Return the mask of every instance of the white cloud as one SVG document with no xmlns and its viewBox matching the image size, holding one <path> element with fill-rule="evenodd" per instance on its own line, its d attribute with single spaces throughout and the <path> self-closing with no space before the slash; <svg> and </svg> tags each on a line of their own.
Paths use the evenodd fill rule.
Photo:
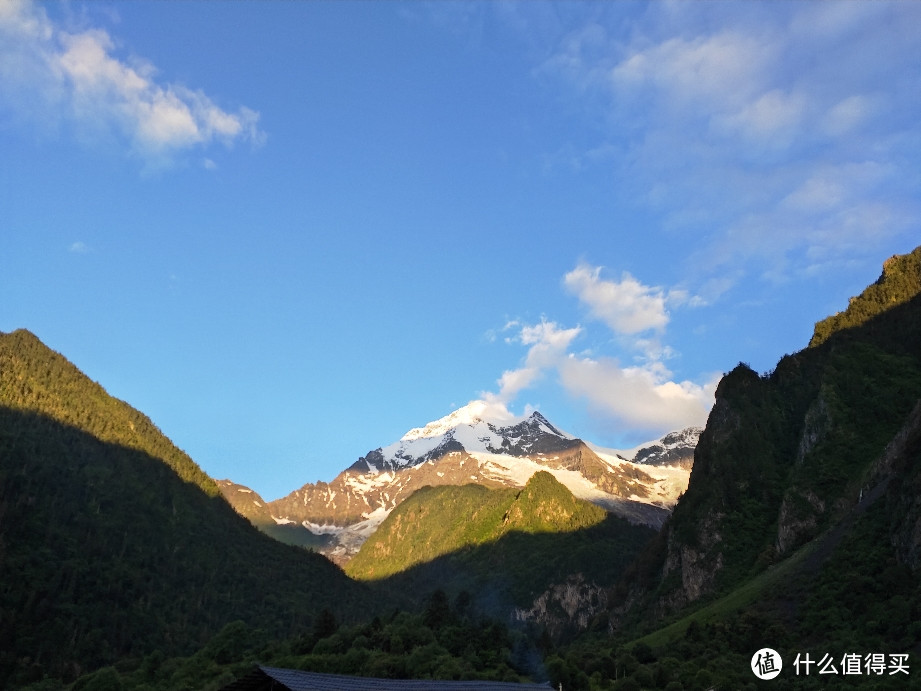
<svg viewBox="0 0 921 691">
<path fill-rule="evenodd" d="M 620 281 L 603 280 L 600 276 L 601 268 L 581 264 L 564 276 L 564 284 L 567 290 L 577 296 L 579 300 L 588 306 L 592 316 L 606 323 L 617 334 L 636 334 L 644 331 L 664 329 L 669 320 L 666 308 L 666 295 L 661 289 L 643 285 L 629 274 L 625 272 Z"/>
<path fill-rule="evenodd" d="M 111 133 L 127 140 L 132 151 L 146 158 L 164 160 L 179 151 L 218 140 L 228 145 L 239 139 L 259 144 L 265 136 L 257 127 L 259 114 L 243 106 L 234 113 L 221 109 L 204 93 L 158 79 L 155 67 L 140 59 L 125 60 L 117 56 L 115 43 L 106 31 L 96 28 L 71 33 L 55 25 L 42 7 L 20 0 L 2 3 L 0 11 L 0 85 L 7 94 L 4 100 L 11 109 L 29 117 L 37 113 L 47 119 L 49 113 L 57 113 L 60 119 L 73 121 L 87 134 Z"/>
<path fill-rule="evenodd" d="M 71 244 L 69 248 L 69 252 L 77 254 L 85 254 L 90 251 L 88 246 L 84 242 L 80 241 L 76 241 Z"/>
<path fill-rule="evenodd" d="M 508 415 L 508 407 L 521 392 L 533 386 L 547 373 L 556 373 L 561 387 L 573 398 L 586 401 L 591 410 L 605 418 L 608 428 L 631 434 L 655 434 L 704 423 L 712 403 L 717 379 L 713 378 L 701 385 L 688 381 L 675 382 L 662 361 L 671 354 L 671 349 L 655 343 L 655 356 L 636 366 L 624 367 L 614 358 L 593 358 L 569 352 L 572 342 L 582 332 L 581 328 L 564 329 L 552 322 L 543 321 L 533 326 L 524 325 L 515 340 L 529 348 L 522 367 L 504 372 L 497 381 L 498 392 L 481 392 L 481 401 L 497 415 L 503 412 Z"/>
<path fill-rule="evenodd" d="M 548 373 L 556 373 L 559 383 L 570 397 L 585 401 L 590 409 L 605 418 L 608 428 L 634 434 L 661 433 L 691 425 L 702 425 L 712 404 L 716 378 L 700 385 L 689 381 L 675 382 L 664 362 L 675 355 L 671 347 L 660 342 L 660 338 L 668 321 L 666 303 L 691 307 L 703 303 L 701 298 L 691 297 L 687 291 L 677 289 L 670 291 L 646 286 L 627 274 L 618 282 L 600 278 L 601 268 L 581 264 L 564 276 L 564 286 L 588 306 L 593 316 L 607 325 L 628 349 L 640 355 L 633 366 L 624 367 L 615 358 L 590 356 L 572 352 L 572 344 L 584 331 L 582 327 L 566 328 L 545 319 L 535 326 L 508 321 L 505 329 L 516 328 L 518 332 L 506 341 L 529 347 L 521 367 L 505 371 L 497 381 L 498 392 L 482 392 L 482 401 L 504 411 L 523 391 L 533 386 Z"/>
<path fill-rule="evenodd" d="M 603 415 L 623 430 L 659 432 L 704 424 L 711 407 L 717 381 L 715 377 L 701 386 L 690 381 L 676 382 L 670 380 L 671 373 L 659 363 L 643 367 L 622 367 L 617 360 L 582 358 L 572 355 L 561 362 L 559 368 L 560 380 L 565 389 L 575 397 L 585 399 L 591 408 Z"/>
<path fill-rule="evenodd" d="M 539 324 L 531 326 L 526 325 L 522 326 L 519 337 L 522 344 L 531 346 L 527 358 L 528 363 L 540 366 L 545 362 L 554 358 L 557 353 L 565 351 L 582 330 L 578 327 L 567 329 L 561 329 L 556 323 L 543 320 Z"/>
<path fill-rule="evenodd" d="M 601 279 L 602 268 L 582 263 L 565 275 L 563 281 L 565 288 L 587 306 L 591 317 L 605 323 L 622 344 L 641 353 L 648 362 L 668 359 L 674 352 L 659 341 L 670 319 L 667 306 L 697 308 L 708 304 L 707 300 L 698 295 L 691 295 L 686 289 L 674 288 L 668 290 L 643 284 L 628 273 L 624 273 L 620 281 Z M 640 336 L 651 332 L 649 336 Z"/>
<path fill-rule="evenodd" d="M 507 403 L 515 399 L 519 392 L 529 387 L 541 376 L 542 372 L 541 368 L 531 367 L 525 367 L 514 370 L 506 370 L 497 381 L 500 390 L 495 394 L 487 392 L 482 394 L 486 400 L 492 400 Z"/>
<path fill-rule="evenodd" d="M 670 318 L 666 305 L 696 307 L 706 302 L 683 289 L 668 290 L 647 286 L 625 273 L 619 282 L 601 279 L 601 268 L 581 264 L 564 276 L 564 286 L 589 308 L 591 315 L 607 325 L 626 347 L 642 354 L 639 365 L 626 367 L 611 357 L 593 358 L 570 353 L 556 362 L 560 383 L 571 396 L 587 401 L 589 407 L 625 430 L 659 432 L 703 423 L 712 404 L 715 380 L 702 386 L 688 381 L 674 382 L 664 362 L 675 355 L 673 348 L 660 342 Z"/>
</svg>

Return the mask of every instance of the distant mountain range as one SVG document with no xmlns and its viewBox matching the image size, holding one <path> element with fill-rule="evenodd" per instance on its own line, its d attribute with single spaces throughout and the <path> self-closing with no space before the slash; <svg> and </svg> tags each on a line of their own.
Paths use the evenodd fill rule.
<svg viewBox="0 0 921 691">
<path fill-rule="evenodd" d="M 625 452 L 596 447 L 561 430 L 536 411 L 525 417 L 512 418 L 494 415 L 483 401 L 474 401 L 442 418 L 409 431 L 398 441 L 371 451 L 329 482 L 310 483 L 280 499 L 268 503 L 250 488 L 225 480 L 217 483 L 233 507 L 266 533 L 289 543 L 310 546 L 341 564 L 347 562 L 397 505 L 424 486 L 476 484 L 492 487 L 523 487 L 535 472 L 547 470 L 577 498 L 587 500 L 634 523 L 659 528 L 686 487 L 700 428 L 688 428 Z"/>
</svg>

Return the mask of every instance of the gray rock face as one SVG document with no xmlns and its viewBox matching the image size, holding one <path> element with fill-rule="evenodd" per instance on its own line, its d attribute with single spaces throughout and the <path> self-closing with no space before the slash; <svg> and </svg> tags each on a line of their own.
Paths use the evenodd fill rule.
<svg viewBox="0 0 921 691">
<path fill-rule="evenodd" d="M 891 542 L 896 551 L 898 559 L 916 571 L 921 570 L 921 401 L 919 401 L 902 428 L 889 444 L 875 466 L 874 482 L 889 481 L 888 490 L 892 508 Z"/>
<path fill-rule="evenodd" d="M 813 492 L 804 488 L 791 487 L 786 491 L 778 516 L 778 531 L 775 546 L 777 554 L 781 556 L 804 543 L 815 536 L 820 516 L 825 512 L 825 502 Z"/>
<path fill-rule="evenodd" d="M 564 583 L 554 585 L 537 597 L 529 609 L 517 608 L 512 614 L 512 621 L 537 624 L 545 628 L 552 637 L 556 637 L 568 630 L 585 630 L 595 616 L 607 610 L 609 601 L 607 590 L 597 584 L 586 581 L 582 573 L 571 575 Z"/>
<path fill-rule="evenodd" d="M 715 512 L 703 517 L 696 530 L 696 544 L 691 544 L 677 540 L 674 534 L 669 535 L 666 559 L 663 571 L 663 580 L 673 572 L 679 572 L 681 580 L 681 588 L 668 594 L 669 601 L 663 604 L 665 609 L 679 609 L 693 602 L 712 591 L 717 574 L 723 568 L 722 539 L 719 527 L 724 517 L 721 513 Z"/>
</svg>

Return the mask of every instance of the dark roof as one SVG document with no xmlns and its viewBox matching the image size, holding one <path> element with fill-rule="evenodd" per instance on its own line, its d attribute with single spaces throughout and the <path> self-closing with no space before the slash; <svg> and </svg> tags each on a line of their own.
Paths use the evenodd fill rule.
<svg viewBox="0 0 921 691">
<path fill-rule="evenodd" d="M 519 683 L 486 681 L 454 681 L 385 679 L 316 673 L 297 670 L 259 666 L 249 674 L 222 688 L 221 691 L 546 691 L 551 688 L 549 684 Z"/>
</svg>

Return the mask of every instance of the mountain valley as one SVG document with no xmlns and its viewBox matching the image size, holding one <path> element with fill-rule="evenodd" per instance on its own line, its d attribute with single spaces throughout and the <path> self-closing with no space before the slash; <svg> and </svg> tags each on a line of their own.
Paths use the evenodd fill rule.
<svg viewBox="0 0 921 691">
<path fill-rule="evenodd" d="M 882 274 L 841 312 L 817 323 L 809 345 L 760 375 L 741 362 L 722 378 L 705 429 L 676 432 L 628 453 L 597 448 L 560 430 L 538 411 L 517 419 L 497 418 L 476 402 L 366 454 L 329 483 L 308 484 L 281 500 L 266 502 L 248 487 L 212 479 L 138 411 L 112 396 L 26 330 L 0 336 L 0 687 L 33 691 L 219 689 L 257 664 L 379 677 L 547 681 L 573 691 L 757 689 L 750 665 L 755 650 L 773 647 L 786 663 L 776 688 L 918 688 L 921 627 L 921 247 L 884 263 Z M 826 655 L 846 673 L 820 677 L 794 661 Z M 345 565 L 341 568 L 315 551 L 324 551 Z"/>
</svg>

